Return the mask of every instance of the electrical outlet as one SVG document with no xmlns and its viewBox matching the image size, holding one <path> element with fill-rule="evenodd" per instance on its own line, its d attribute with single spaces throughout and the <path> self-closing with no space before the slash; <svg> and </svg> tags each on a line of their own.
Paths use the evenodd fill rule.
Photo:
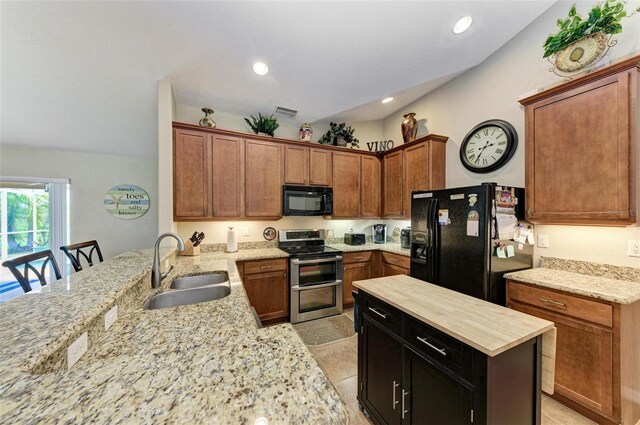
<svg viewBox="0 0 640 425">
<path fill-rule="evenodd" d="M 629 240 L 628 243 L 628 256 L 635 257 L 640 257 L 640 240 Z"/>
<path fill-rule="evenodd" d="M 68 346 L 67 351 L 67 368 L 69 369 L 87 352 L 88 346 L 88 333 L 84 331 L 72 344 Z"/>
<path fill-rule="evenodd" d="M 250 236 L 249 229 L 248 227 L 243 227 L 242 234 L 243 237 L 247 237 Z"/>
<path fill-rule="evenodd" d="M 538 247 L 543 248 L 549 248 L 549 236 L 545 234 L 539 234 L 538 237 Z"/>
<path fill-rule="evenodd" d="M 113 308 L 108 311 L 105 315 L 105 331 L 109 329 L 117 319 L 118 313 L 118 308 L 116 304 Z"/>
<path fill-rule="evenodd" d="M 353 225 L 349 225 L 349 233 L 353 233 Z"/>
</svg>

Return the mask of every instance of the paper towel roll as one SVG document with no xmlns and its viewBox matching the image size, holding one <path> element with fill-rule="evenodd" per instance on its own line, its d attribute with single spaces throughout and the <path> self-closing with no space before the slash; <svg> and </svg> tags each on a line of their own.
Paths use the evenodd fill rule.
<svg viewBox="0 0 640 425">
<path fill-rule="evenodd" d="M 227 233 L 227 252 L 231 253 L 233 252 L 237 252 L 237 236 L 234 227 L 229 227 L 229 229 Z"/>
</svg>

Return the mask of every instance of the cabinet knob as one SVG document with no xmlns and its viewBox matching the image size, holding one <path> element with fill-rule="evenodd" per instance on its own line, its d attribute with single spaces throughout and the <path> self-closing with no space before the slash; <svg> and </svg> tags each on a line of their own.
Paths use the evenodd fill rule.
<svg viewBox="0 0 640 425">
<path fill-rule="evenodd" d="M 402 393 L 402 417 L 403 421 L 405 418 L 405 414 L 409 412 L 405 408 L 405 396 L 409 394 L 409 392 L 406 392 L 403 388 Z"/>
<path fill-rule="evenodd" d="M 400 402 L 396 400 L 396 388 L 400 385 L 394 381 L 393 380 L 392 395 L 393 404 L 392 406 L 394 411 L 396 407 L 396 405 Z"/>
</svg>

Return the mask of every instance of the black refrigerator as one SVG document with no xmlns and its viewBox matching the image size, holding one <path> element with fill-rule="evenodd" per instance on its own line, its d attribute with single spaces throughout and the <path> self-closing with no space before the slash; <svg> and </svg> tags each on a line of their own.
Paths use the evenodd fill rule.
<svg viewBox="0 0 640 425">
<path fill-rule="evenodd" d="M 531 227 L 524 221 L 524 189 L 504 186 L 493 183 L 483 183 L 482 185 L 431 191 L 416 191 L 412 193 L 411 210 L 411 276 L 446 288 L 501 305 L 506 305 L 506 292 L 504 274 L 513 271 L 532 268 L 533 246 L 526 242 L 521 243 L 513 240 L 515 230 Z"/>
</svg>

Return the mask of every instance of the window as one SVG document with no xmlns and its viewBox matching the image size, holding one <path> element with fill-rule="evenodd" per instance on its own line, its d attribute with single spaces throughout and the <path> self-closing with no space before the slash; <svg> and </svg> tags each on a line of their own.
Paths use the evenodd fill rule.
<svg viewBox="0 0 640 425">
<path fill-rule="evenodd" d="M 53 179 L 2 177 L 0 181 L 0 260 L 3 261 L 31 253 L 52 249 L 62 273 L 66 272 L 68 268 L 67 261 L 59 247 L 68 243 L 68 179 Z M 23 293 L 22 289 L 8 269 L 2 266 L 0 277 L 0 301 L 7 300 Z M 35 282 L 34 289 L 40 286 Z"/>
</svg>

